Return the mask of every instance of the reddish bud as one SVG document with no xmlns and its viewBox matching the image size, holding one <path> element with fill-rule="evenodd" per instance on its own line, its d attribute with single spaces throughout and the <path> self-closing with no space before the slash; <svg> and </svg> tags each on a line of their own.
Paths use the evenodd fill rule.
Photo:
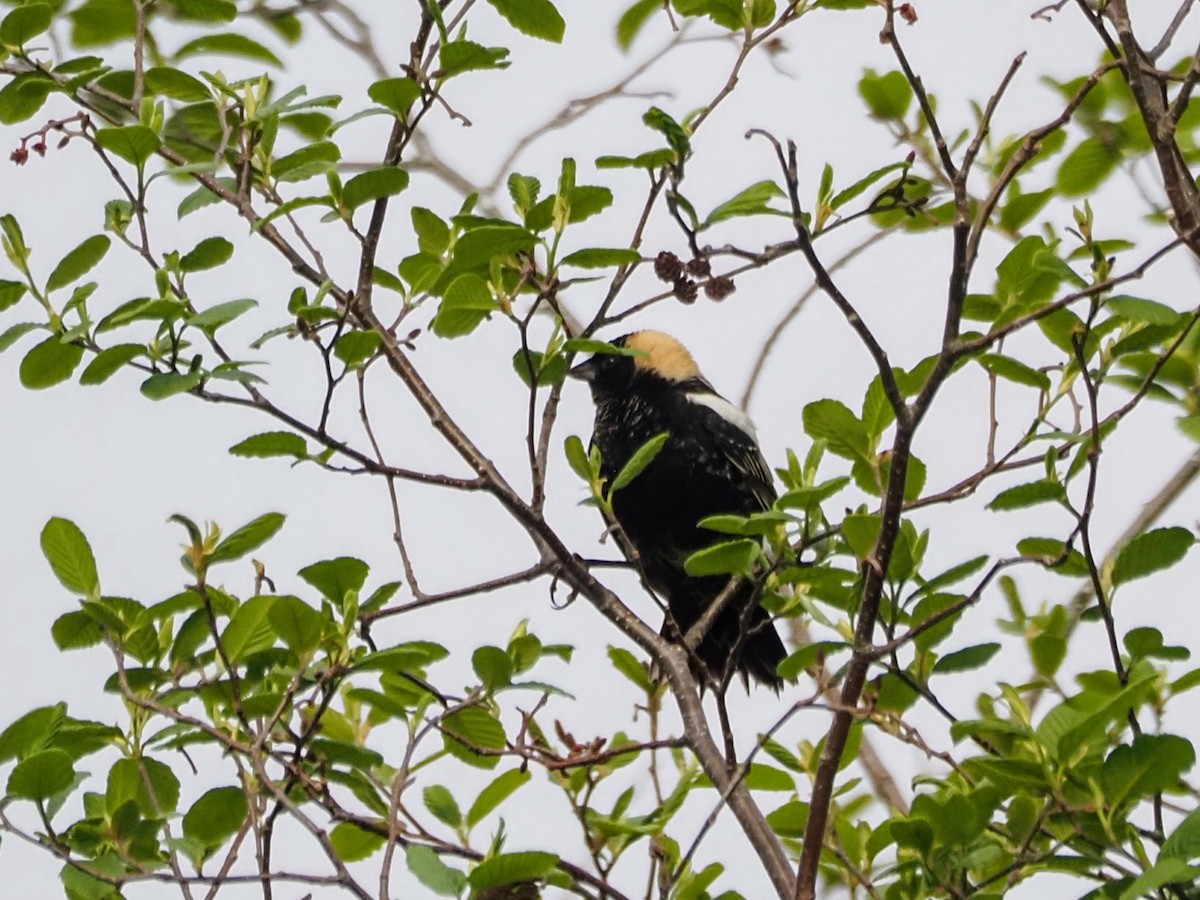
<svg viewBox="0 0 1200 900">
<path fill-rule="evenodd" d="M 42 140 L 34 144 L 32 148 L 39 156 L 44 157 L 47 150 L 47 146 L 44 140 Z"/>
<path fill-rule="evenodd" d="M 918 20 L 918 16 L 916 11 L 911 3 L 902 3 L 898 9 L 900 15 L 909 26 L 914 25 Z"/>
<path fill-rule="evenodd" d="M 705 278 L 711 274 L 711 266 L 708 259 L 702 257 L 698 257 L 689 261 L 686 265 L 686 269 L 689 274 L 696 277 Z"/>
<path fill-rule="evenodd" d="M 10 155 L 10 160 L 18 166 L 25 164 L 28 159 L 28 151 L 22 146 L 14 150 Z"/>
</svg>

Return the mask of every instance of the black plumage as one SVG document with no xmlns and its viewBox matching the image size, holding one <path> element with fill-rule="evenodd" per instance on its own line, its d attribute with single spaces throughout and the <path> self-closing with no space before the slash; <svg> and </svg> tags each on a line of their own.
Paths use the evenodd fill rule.
<svg viewBox="0 0 1200 900">
<path fill-rule="evenodd" d="M 716 532 L 698 527 L 699 520 L 717 514 L 749 515 L 769 508 L 777 495 L 748 417 L 719 395 L 702 376 L 690 354 L 677 340 L 659 331 L 639 331 L 611 342 L 637 352 L 635 356 L 598 353 L 570 373 L 588 382 L 597 408 L 592 443 L 601 450 L 602 474 L 609 485 L 639 447 L 661 432 L 670 434 L 662 450 L 639 476 L 612 496 L 614 517 L 638 555 L 638 564 L 651 587 L 664 598 L 679 630 L 685 634 L 729 583 L 727 576 L 689 577 L 683 565 L 689 556 L 721 539 Z M 700 644 L 697 654 L 711 674 L 719 678 L 726 668 L 745 622 L 745 635 L 735 664 L 737 671 L 777 690 L 783 683 L 774 670 L 787 652 L 766 611 L 755 602 L 755 585 L 743 581 Z M 674 636 L 667 623 L 663 634 Z"/>
</svg>

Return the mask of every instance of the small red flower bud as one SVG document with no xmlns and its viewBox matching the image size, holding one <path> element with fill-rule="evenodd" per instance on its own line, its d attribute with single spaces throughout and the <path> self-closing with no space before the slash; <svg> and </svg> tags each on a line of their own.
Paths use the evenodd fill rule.
<svg viewBox="0 0 1200 900">
<path fill-rule="evenodd" d="M 10 156 L 10 160 L 18 166 L 25 164 L 28 159 L 28 152 L 24 146 L 22 146 L 13 151 Z"/>
<path fill-rule="evenodd" d="M 711 266 L 708 259 L 702 257 L 698 257 L 689 261 L 686 265 L 687 272 L 693 276 L 703 278 L 708 277 L 711 273 Z"/>
</svg>

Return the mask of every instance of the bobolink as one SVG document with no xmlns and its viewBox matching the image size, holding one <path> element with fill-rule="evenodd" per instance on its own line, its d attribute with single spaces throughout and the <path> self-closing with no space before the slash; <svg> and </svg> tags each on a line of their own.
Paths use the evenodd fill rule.
<svg viewBox="0 0 1200 900">
<path fill-rule="evenodd" d="M 619 337 L 611 344 L 636 351 L 635 355 L 597 354 L 571 370 L 571 376 L 588 381 L 596 407 L 592 443 L 601 453 L 601 474 L 609 485 L 637 450 L 655 436 L 667 431 L 669 439 L 647 468 L 630 483 L 613 494 L 612 505 L 617 523 L 638 555 L 638 563 L 649 585 L 665 599 L 679 634 L 685 634 L 729 583 L 727 576 L 689 576 L 684 565 L 690 555 L 721 540 L 716 533 L 697 524 L 706 517 L 719 514 L 749 515 L 769 508 L 777 496 L 750 418 L 721 396 L 701 374 L 691 354 L 679 341 L 661 332 L 646 330 Z M 712 675 L 720 679 L 746 622 L 744 638 L 735 665 L 745 681 L 751 677 L 777 690 L 783 685 L 775 669 L 787 652 L 766 611 L 755 602 L 755 585 L 743 581 L 699 646 L 697 655 Z M 667 622 L 662 632 L 669 637 L 675 633 Z"/>
</svg>

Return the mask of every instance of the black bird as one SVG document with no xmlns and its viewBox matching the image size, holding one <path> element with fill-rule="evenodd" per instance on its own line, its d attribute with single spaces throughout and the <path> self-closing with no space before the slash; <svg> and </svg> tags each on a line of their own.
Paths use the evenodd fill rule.
<svg viewBox="0 0 1200 900">
<path fill-rule="evenodd" d="M 637 351 L 635 355 L 597 354 L 571 370 L 571 376 L 588 381 L 596 407 L 592 445 L 600 449 L 603 475 L 609 485 L 639 447 L 663 431 L 669 434 L 666 444 L 646 469 L 630 483 L 613 494 L 613 510 L 617 523 L 638 555 L 638 563 L 649 585 L 664 598 L 680 632 L 685 634 L 729 583 L 728 576 L 690 577 L 683 566 L 688 556 L 721 540 L 717 533 L 697 526 L 704 517 L 720 514 L 749 515 L 769 508 L 777 496 L 750 418 L 721 396 L 701 374 L 691 354 L 678 340 L 662 332 L 643 330 L 617 338 L 612 345 Z M 777 691 L 783 684 L 775 669 L 787 652 L 766 611 L 756 603 L 748 615 L 745 636 L 734 666 L 748 684 L 749 676 Z M 754 584 L 743 582 L 698 647 L 698 657 L 713 676 L 721 678 L 742 630 L 743 614 L 755 596 Z M 663 635 L 675 635 L 667 622 Z"/>
</svg>

